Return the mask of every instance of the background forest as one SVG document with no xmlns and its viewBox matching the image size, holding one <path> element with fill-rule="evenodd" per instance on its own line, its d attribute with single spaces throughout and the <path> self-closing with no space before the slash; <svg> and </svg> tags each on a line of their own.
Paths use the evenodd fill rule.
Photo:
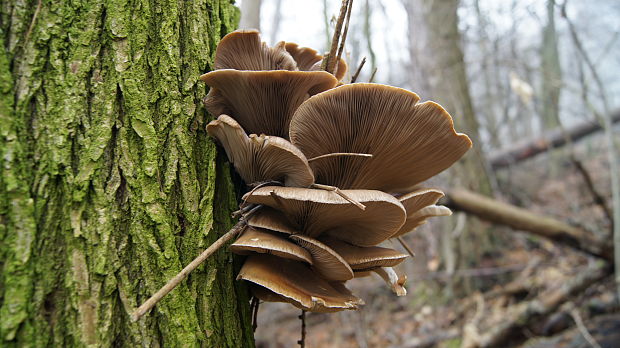
<svg viewBox="0 0 620 348">
<path fill-rule="evenodd" d="M 427 184 L 447 191 L 446 203 L 454 212 L 453 216 L 434 220 L 406 237 L 417 257 L 399 266 L 408 276 L 409 295 L 396 298 L 378 277 L 352 281 L 351 290 L 368 300 L 362 311 L 307 315 L 308 335 L 305 343 L 310 347 L 499 347 L 508 346 L 545 347 L 611 347 L 620 342 L 620 320 L 617 290 L 613 275 L 613 223 L 620 213 L 618 167 L 620 105 L 620 3 L 616 1 L 544 0 L 354 0 L 345 53 L 351 75 L 365 59 L 358 82 L 373 81 L 413 90 L 424 100 L 438 101 L 454 116 L 457 130 L 469 134 L 476 146 L 457 166 Z M 258 28 L 269 45 L 284 40 L 327 52 L 341 1 L 241 0 L 241 28 Z M 289 305 L 269 303 L 260 307 L 256 332 L 257 346 L 286 347 L 299 338 L 298 311 Z"/>
</svg>

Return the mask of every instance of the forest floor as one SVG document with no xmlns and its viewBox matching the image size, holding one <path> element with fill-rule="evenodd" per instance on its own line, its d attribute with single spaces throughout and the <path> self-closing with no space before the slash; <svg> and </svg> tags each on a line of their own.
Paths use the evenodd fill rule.
<svg viewBox="0 0 620 348">
<path fill-rule="evenodd" d="M 588 347 L 598 344 L 603 347 L 619 347 L 620 310 L 613 294 L 614 288 L 609 268 L 603 266 L 601 261 L 550 241 L 501 226 L 483 225 L 487 232 L 499 236 L 499 246 L 478 258 L 476 263 L 467 267 L 457 265 L 457 271 L 451 276 L 444 271 L 445 263 L 441 256 L 439 238 L 440 222 L 432 221 L 406 237 L 418 256 L 404 262 L 398 269 L 408 275 L 408 296 L 396 297 L 378 277 L 355 279 L 347 283 L 348 287 L 367 304 L 360 310 L 329 314 L 311 313 L 306 314 L 307 334 L 305 347 L 520 347 L 536 348 L 551 347 Z M 601 208 L 595 204 L 580 174 L 572 164 L 562 160 L 567 157 L 564 148 L 529 160 L 497 173 L 503 200 L 541 214 L 548 215 L 590 232 L 598 238 L 611 241 L 610 226 Z M 294 347 L 300 336 L 299 310 L 287 304 L 277 303 L 263 303 L 260 307 L 256 335 L 257 347 Z M 592 136 L 575 145 L 575 154 L 590 174 L 597 190 L 610 202 L 608 172 L 602 136 Z M 455 245 L 464 246 L 458 239 L 474 238 L 465 232 L 455 237 Z M 455 225 L 459 214 L 454 214 L 451 226 Z"/>
</svg>

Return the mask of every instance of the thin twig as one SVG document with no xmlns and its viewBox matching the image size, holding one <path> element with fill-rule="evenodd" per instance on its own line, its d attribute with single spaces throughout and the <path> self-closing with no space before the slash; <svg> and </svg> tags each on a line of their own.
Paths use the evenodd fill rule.
<svg viewBox="0 0 620 348">
<path fill-rule="evenodd" d="M 306 311 L 304 310 L 302 310 L 302 312 L 299 318 L 301 321 L 301 339 L 297 342 L 300 346 L 300 348 L 304 348 L 305 347 L 306 329 L 305 317 Z"/>
<path fill-rule="evenodd" d="M 351 83 L 355 83 L 366 61 L 366 57 L 363 57 L 357 69 L 351 79 Z"/>
<path fill-rule="evenodd" d="M 414 252 L 408 245 L 404 240 L 403 238 L 399 236 L 397 239 L 399 242 L 406 250 L 412 258 L 415 258 L 415 254 Z"/>
<path fill-rule="evenodd" d="M 341 36 L 340 43 L 337 55 L 337 56 L 335 61 L 337 65 L 341 58 L 343 53 L 348 31 L 352 7 L 353 0 L 348 0 L 347 7 L 347 11 L 345 25 L 344 29 Z"/>
<path fill-rule="evenodd" d="M 255 183 L 248 186 L 255 186 L 244 196 L 248 197 L 250 196 L 258 189 L 265 186 L 284 186 L 282 182 L 276 181 L 270 180 L 272 181 L 268 181 L 257 183 Z M 242 203 L 242 205 L 247 203 L 247 198 L 245 198 Z"/>
<path fill-rule="evenodd" d="M 372 83 L 375 77 L 376 71 L 377 73 L 377 68 L 374 68 L 374 69 L 369 79 L 369 83 Z"/>
<path fill-rule="evenodd" d="M 325 56 L 321 65 L 321 69 L 333 74 L 334 64 L 335 60 L 332 58 L 336 56 L 343 23 L 346 15 L 348 0 L 342 0 L 339 17 L 338 18 L 332 39 L 331 45 L 330 52 Z"/>
<path fill-rule="evenodd" d="M 335 193 L 342 197 L 342 198 L 355 205 L 362 210 L 363 210 L 367 209 L 365 205 L 353 199 L 347 195 L 337 187 L 328 185 L 318 184 L 312 184 L 312 187 L 315 188 L 334 192 Z"/>
<path fill-rule="evenodd" d="M 590 345 L 594 348 L 602 348 L 599 344 L 590 333 L 584 324 L 580 314 L 579 313 L 577 309 L 573 307 L 570 311 L 570 314 L 576 324 L 578 329 L 582 335 Z"/>
<path fill-rule="evenodd" d="M 251 304 L 252 318 L 252 326 L 253 332 L 255 332 L 257 328 L 257 323 L 258 311 L 260 303 L 259 299 L 257 297 L 253 297 L 252 300 Z"/>
<path fill-rule="evenodd" d="M 243 217 L 236 225 L 212 244 L 204 251 L 184 268 L 175 276 L 171 279 L 159 290 L 139 307 L 134 312 L 131 316 L 132 321 L 137 321 L 146 313 L 151 309 L 166 295 L 171 291 L 193 271 L 209 257 L 223 246 L 229 241 L 234 238 L 243 230 L 246 225 L 246 219 L 263 206 L 261 205 L 256 205 L 247 213 Z"/>
<path fill-rule="evenodd" d="M 27 43 L 34 27 L 36 20 L 41 9 L 42 1 L 40 0 L 38 0 L 37 6 L 33 15 L 33 17 L 27 32 L 25 36 L 24 43 Z"/>
<path fill-rule="evenodd" d="M 339 153 L 331 153 L 318 156 L 308 159 L 308 162 L 311 162 L 320 159 L 332 157 L 343 156 L 353 156 L 371 158 L 374 156 L 372 154 L 360 153 L 343 153 L 337 152 Z"/>
<path fill-rule="evenodd" d="M 603 211 L 607 218 L 609 222 L 613 224 L 613 218 L 612 213 L 607 204 L 605 199 L 602 194 L 598 191 L 594 185 L 592 178 L 590 174 L 581 161 L 580 161 L 573 155 L 571 159 L 573 164 L 577 170 L 581 175 L 590 193 L 593 197 L 594 201 Z"/>
</svg>

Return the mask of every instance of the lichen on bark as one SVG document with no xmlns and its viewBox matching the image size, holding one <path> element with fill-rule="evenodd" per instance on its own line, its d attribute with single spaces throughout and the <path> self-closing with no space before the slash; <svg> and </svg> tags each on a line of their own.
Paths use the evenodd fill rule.
<svg viewBox="0 0 620 348">
<path fill-rule="evenodd" d="M 231 225 L 229 214 L 235 205 L 235 195 L 223 157 L 217 155 L 214 143 L 205 135 L 204 126 L 210 117 L 200 103 L 207 91 L 197 78 L 209 69 L 218 39 L 235 26 L 239 11 L 227 0 L 201 0 L 184 2 L 159 0 L 63 2 L 28 0 L 11 0 L 0 4 L 0 270 L 0 346 L 199 346 L 230 347 L 253 346 L 245 289 L 235 282 L 231 254 L 222 249 L 137 323 L 130 323 L 128 314 Z"/>
</svg>

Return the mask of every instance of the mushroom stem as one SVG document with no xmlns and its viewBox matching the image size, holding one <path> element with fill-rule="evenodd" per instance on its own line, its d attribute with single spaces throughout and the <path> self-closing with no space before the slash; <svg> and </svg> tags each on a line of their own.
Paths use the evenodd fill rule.
<svg viewBox="0 0 620 348">
<path fill-rule="evenodd" d="M 305 317 L 306 311 L 304 310 L 302 310 L 302 312 L 299 318 L 301 321 L 301 339 L 297 342 L 300 346 L 302 348 L 306 347 L 305 346 L 306 328 Z"/>
<path fill-rule="evenodd" d="M 321 189 L 335 192 L 337 194 L 349 202 L 355 205 L 362 210 L 363 210 L 367 209 L 365 205 L 353 199 L 340 190 L 338 187 L 328 185 L 318 184 L 312 184 L 313 189 L 314 188 Z"/>
<path fill-rule="evenodd" d="M 134 312 L 131 316 L 132 321 L 134 322 L 138 320 L 151 309 L 166 295 L 171 291 L 193 271 L 209 257 L 223 246 L 229 241 L 237 236 L 245 227 L 247 223 L 247 219 L 259 209 L 263 206 L 261 205 L 256 205 L 242 216 L 241 220 L 231 229 L 212 244 L 177 274 L 177 275 L 172 278 L 160 289 L 139 307 Z"/>
<path fill-rule="evenodd" d="M 415 258 L 415 254 L 414 252 L 408 245 L 404 240 L 403 238 L 399 236 L 397 239 L 399 242 L 412 258 Z"/>
<path fill-rule="evenodd" d="M 320 159 L 339 156 L 356 156 L 361 157 L 372 158 L 373 156 L 372 154 L 360 153 L 335 152 L 337 153 L 330 153 L 314 157 L 310 159 L 308 159 L 308 162 L 311 162 L 315 160 Z"/>
</svg>

